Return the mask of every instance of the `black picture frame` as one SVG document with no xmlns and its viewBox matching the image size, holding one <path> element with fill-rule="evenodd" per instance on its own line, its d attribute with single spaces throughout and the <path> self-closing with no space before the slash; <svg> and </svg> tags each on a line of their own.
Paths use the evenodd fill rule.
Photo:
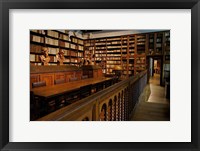
<svg viewBox="0 0 200 151">
<path fill-rule="evenodd" d="M 24 150 L 71 150 L 138 150 L 142 151 L 149 150 L 163 150 L 190 151 L 188 150 L 196 151 L 200 151 L 200 138 L 199 140 L 200 134 L 200 117 L 198 109 L 200 109 L 199 96 L 198 92 L 199 84 L 199 63 L 198 58 L 200 58 L 199 47 L 200 49 L 199 38 L 200 34 L 199 30 L 200 26 L 200 4 L 199 0 L 113 0 L 98 0 L 94 1 L 90 0 L 44 0 L 0 0 L 0 46 L 0 61 L 1 59 L 0 68 L 0 119 L 0 147 L 2 151 L 13 150 Z M 192 119 L 192 124 L 191 122 L 192 129 L 191 134 L 192 138 L 191 142 L 180 142 L 172 143 L 168 142 L 164 143 L 153 142 L 128 143 L 125 142 L 121 143 L 113 142 L 105 143 L 107 142 L 95 143 L 80 143 L 76 142 L 72 143 L 61 143 L 56 142 L 52 143 L 46 143 L 48 142 L 41 143 L 33 142 L 35 143 L 23 142 L 9 142 L 9 82 L 9 10 L 12 9 L 86 9 L 91 9 L 158 9 L 191 9 L 191 28 L 192 26 L 191 35 L 191 45 L 192 43 L 191 51 L 192 57 L 191 61 L 192 67 L 191 78 L 192 110 Z M 183 83 L 184 86 L 184 80 Z"/>
</svg>

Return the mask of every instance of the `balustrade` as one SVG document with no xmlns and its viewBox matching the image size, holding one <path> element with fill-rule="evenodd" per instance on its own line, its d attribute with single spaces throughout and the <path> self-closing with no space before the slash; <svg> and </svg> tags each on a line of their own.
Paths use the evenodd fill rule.
<svg viewBox="0 0 200 151">
<path fill-rule="evenodd" d="M 117 83 L 94 94 L 81 100 L 67 106 L 37 120 L 45 121 L 48 120 L 56 120 L 77 121 L 89 121 L 93 120 L 98 121 L 127 121 L 129 120 L 133 110 L 136 105 L 138 101 L 139 97 L 147 83 L 147 73 L 148 72 L 144 71 L 139 74 L 135 76 Z"/>
</svg>

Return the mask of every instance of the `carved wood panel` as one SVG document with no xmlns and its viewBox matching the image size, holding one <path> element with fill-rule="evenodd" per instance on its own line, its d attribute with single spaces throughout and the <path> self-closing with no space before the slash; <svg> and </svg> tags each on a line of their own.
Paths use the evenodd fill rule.
<svg viewBox="0 0 200 151">
<path fill-rule="evenodd" d="M 60 79 L 65 79 L 65 73 L 55 73 L 55 79 L 54 77 L 55 80 Z"/>
<path fill-rule="evenodd" d="M 40 77 L 40 81 L 46 81 L 46 86 L 53 85 L 54 85 L 54 74 L 41 74 Z"/>
</svg>

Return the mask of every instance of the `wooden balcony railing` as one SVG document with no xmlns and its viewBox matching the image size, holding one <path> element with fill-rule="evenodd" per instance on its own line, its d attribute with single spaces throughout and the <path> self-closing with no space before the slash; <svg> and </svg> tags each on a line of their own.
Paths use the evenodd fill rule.
<svg viewBox="0 0 200 151">
<path fill-rule="evenodd" d="M 135 76 L 115 84 L 92 95 L 74 103 L 60 109 L 41 118 L 37 120 L 40 121 L 126 121 L 130 120 L 130 116 L 132 115 L 132 112 L 138 101 L 138 99 L 143 90 L 147 83 L 147 73 L 148 72 L 144 71 L 139 74 Z"/>
</svg>

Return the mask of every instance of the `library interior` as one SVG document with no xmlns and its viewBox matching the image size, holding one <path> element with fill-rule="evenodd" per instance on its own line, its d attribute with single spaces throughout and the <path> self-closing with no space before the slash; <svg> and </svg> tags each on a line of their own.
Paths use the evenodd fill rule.
<svg viewBox="0 0 200 151">
<path fill-rule="evenodd" d="M 36 30 L 30 30 L 30 115 L 30 121 L 170 121 L 170 30 L 77 30 L 50 30 L 46 29 L 42 30 Z"/>
</svg>

